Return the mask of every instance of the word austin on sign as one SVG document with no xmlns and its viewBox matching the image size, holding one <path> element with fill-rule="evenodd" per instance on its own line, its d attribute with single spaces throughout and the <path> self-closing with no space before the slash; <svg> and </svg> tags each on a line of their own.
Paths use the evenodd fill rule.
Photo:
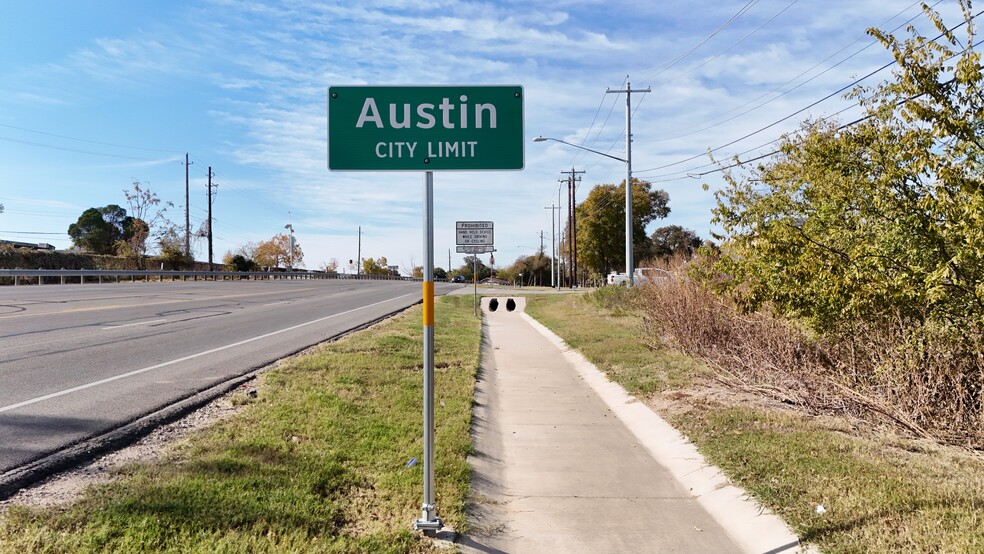
<svg viewBox="0 0 984 554">
<path fill-rule="evenodd" d="M 334 171 L 424 171 L 519 170 L 524 166 L 523 87 L 518 85 L 501 86 L 331 86 L 328 91 L 328 169 Z"/>
</svg>

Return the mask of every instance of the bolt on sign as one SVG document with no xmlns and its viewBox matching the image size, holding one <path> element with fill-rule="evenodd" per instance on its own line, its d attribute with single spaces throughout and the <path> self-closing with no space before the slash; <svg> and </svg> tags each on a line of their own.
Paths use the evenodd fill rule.
<svg viewBox="0 0 984 554">
<path fill-rule="evenodd" d="M 328 92 L 328 169 L 334 171 L 432 171 L 521 170 L 524 165 L 524 91 L 521 85 L 491 86 L 330 86 Z"/>
</svg>

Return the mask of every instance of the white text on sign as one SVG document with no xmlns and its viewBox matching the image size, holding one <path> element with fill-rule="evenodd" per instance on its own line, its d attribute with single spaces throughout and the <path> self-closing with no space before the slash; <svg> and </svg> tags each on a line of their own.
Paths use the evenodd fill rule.
<svg viewBox="0 0 984 554">
<path fill-rule="evenodd" d="M 476 153 L 476 147 L 479 141 L 436 141 L 427 143 L 427 157 L 436 158 L 474 157 Z M 375 147 L 376 158 L 394 158 L 413 157 L 418 144 L 417 142 L 378 142 Z"/>
<path fill-rule="evenodd" d="M 437 123 L 434 113 L 436 107 L 441 113 L 441 123 L 444 129 L 469 129 L 467 95 L 460 95 L 461 104 L 456 106 L 450 103 L 450 99 L 445 97 L 439 105 L 424 103 L 417 105 L 414 112 L 412 104 L 406 103 L 402 104 L 402 121 L 399 115 L 400 106 L 393 103 L 389 104 L 389 126 L 394 129 L 409 128 L 413 126 L 423 129 L 433 129 Z M 362 128 L 367 124 L 374 124 L 378 130 L 386 127 L 380 113 L 374 98 L 368 97 L 365 101 L 359 117 L 356 123 L 356 128 Z M 481 129 L 486 121 L 491 129 L 495 129 L 497 125 L 496 109 L 494 104 L 474 104 L 474 116 L 473 123 L 475 128 Z M 457 107 L 459 116 L 458 127 L 452 120 L 452 114 Z M 413 111 L 416 115 L 416 120 L 410 116 Z"/>
</svg>

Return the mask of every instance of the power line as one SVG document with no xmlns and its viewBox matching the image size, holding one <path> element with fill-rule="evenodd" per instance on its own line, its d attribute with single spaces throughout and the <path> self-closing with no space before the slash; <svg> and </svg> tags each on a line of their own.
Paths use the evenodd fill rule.
<svg viewBox="0 0 984 554">
<path fill-rule="evenodd" d="M 92 151 L 52 145 L 8 137 L 4 137 L 0 136 L 0 141 L 20 144 L 51 149 L 98 156 L 149 162 L 158 161 L 150 159 L 123 155 Z"/>
<path fill-rule="evenodd" d="M 892 61 L 871 72 L 863 77 L 812 103 L 782 118 L 767 125 L 720 146 L 710 149 L 705 153 L 692 156 L 688 158 L 675 162 L 652 168 L 637 171 L 636 173 L 643 173 L 675 166 L 699 158 L 735 144 L 771 128 L 835 96 L 856 85 L 862 81 L 892 66 L 896 63 Z"/>
<path fill-rule="evenodd" d="M 119 148 L 138 150 L 152 151 L 174 153 L 180 153 L 180 151 L 169 149 L 142 147 L 131 146 L 74 137 L 47 132 L 6 124 L 0 124 L 0 127 L 8 128 L 31 133 L 74 141 Z"/>
<path fill-rule="evenodd" d="M 231 185 L 226 190 L 232 193 L 261 204 L 269 203 L 270 199 L 258 195 L 249 191 L 249 189 L 239 185 L 225 174 L 213 172 L 211 177 L 217 178 L 227 185 Z M 192 156 L 192 158 L 197 165 L 196 171 L 203 176 L 207 174 L 201 169 L 208 164 Z"/>
<path fill-rule="evenodd" d="M 617 98 L 614 98 L 612 102 L 612 106 L 604 122 L 595 135 L 594 140 L 590 143 L 592 146 L 596 145 L 603 131 L 607 125 L 614 111 L 614 109 L 617 103 Z M 587 139 L 591 135 L 591 130 L 594 125 L 594 120 L 585 135 L 585 140 L 581 142 L 581 146 L 586 145 Z M 573 166 L 575 162 L 582 153 L 579 150 L 574 153 L 571 164 Z M 602 96 L 602 101 L 599 107 L 599 113 L 606 100 L 609 95 L 606 94 Z M 597 113 L 595 118 L 597 118 Z"/>
<path fill-rule="evenodd" d="M 738 160 L 729 165 L 705 172 L 693 174 L 691 175 L 695 178 L 722 171 L 753 162 L 776 154 L 782 151 L 777 149 L 765 154 L 760 155 L 743 161 Z M 862 117 L 841 125 L 835 129 L 839 131 L 852 127 L 876 116 L 873 114 L 868 114 Z M 896 107 L 900 106 L 925 94 L 920 94 L 896 102 Z M 974 44 L 973 46 L 984 44 L 984 39 Z M 952 79 L 943 84 L 951 84 L 955 79 Z M 798 140 L 797 145 L 803 142 Z M 775 142 L 782 139 L 777 139 Z"/>
<path fill-rule="evenodd" d="M 694 130 L 674 138 L 681 138 L 702 132 L 738 118 L 766 105 L 786 95 L 812 81 L 857 55 L 861 52 L 875 43 L 873 40 L 871 43 L 818 74 L 779 95 L 764 102 L 752 108 L 725 120 L 704 127 L 700 129 Z M 782 9 L 761 25 L 738 41 L 728 47 L 711 58 L 703 62 L 697 66 L 678 75 L 672 79 L 676 79 L 685 75 L 704 65 L 710 61 L 720 56 L 742 42 L 750 36 L 761 29 L 795 4 L 799 0 L 793 0 Z M 859 38 L 831 55 L 804 72 L 769 92 L 762 95 L 744 104 L 725 113 L 725 114 L 748 105 L 772 93 L 793 82 L 812 71 L 817 67 L 862 39 Z M 721 27 L 710 36 L 713 36 L 731 22 L 746 11 L 751 6 L 747 5 Z M 885 21 L 883 24 L 888 22 L 909 10 L 919 2 L 915 2 Z M 607 151 L 612 151 L 624 135 L 624 129 L 615 139 Z M 644 95 L 637 104 L 633 112 L 633 116 L 640 109 L 645 97 Z M 893 31 L 913 20 L 919 16 L 913 16 L 909 20 L 895 28 Z M 672 139 L 662 139 L 659 141 L 638 141 L 641 142 L 658 142 Z M 609 114 L 609 119 L 614 109 L 615 103 L 613 102 L 612 108 Z M 600 130 L 595 139 L 595 144 L 600 136 Z M 582 153 L 578 152 L 575 155 L 575 159 Z M 943 0 L 938 0 L 933 6 L 938 4 Z M 690 160 L 684 160 L 679 163 L 684 163 Z M 660 72 L 661 73 L 670 67 L 669 66 Z M 700 43 L 702 44 L 708 40 L 706 39 Z M 691 159 L 702 157 L 699 155 Z M 788 117 L 792 117 L 798 114 L 793 114 Z M 640 172 L 648 171 L 650 170 L 640 170 Z M 613 170 L 609 169 L 609 174 Z"/>
<path fill-rule="evenodd" d="M 590 124 L 587 131 L 586 131 L 584 140 L 581 141 L 581 146 L 584 146 L 591 131 L 604 105 L 607 95 L 604 95 L 602 99 Z M 574 157 L 572 160 L 572 165 L 576 160 L 581 151 L 579 150 L 575 150 Z"/>
<path fill-rule="evenodd" d="M 642 78 L 643 82 L 650 81 L 687 57 L 727 27 L 755 5 L 760 0 L 749 0 L 739 11 L 730 17 L 709 35 L 685 52 L 663 65 L 643 70 L 643 72 L 657 70 L 654 74 Z"/>
<path fill-rule="evenodd" d="M 760 25 L 737 41 L 733 43 L 726 48 L 695 66 L 671 78 L 670 80 L 676 80 L 699 69 L 728 52 L 762 29 L 781 15 L 798 2 L 798 0 L 793 0 L 771 17 Z M 645 95 L 639 102 L 632 115 L 641 108 L 641 106 L 645 99 Z M 649 80 L 654 83 L 654 79 Z"/>
<path fill-rule="evenodd" d="M 68 236 L 68 232 L 36 232 L 18 231 L 0 230 L 0 233 L 11 235 L 26 235 L 49 236 Z"/>
<path fill-rule="evenodd" d="M 731 145 L 746 139 L 785 121 L 854 86 L 889 67 L 896 64 L 895 60 L 890 62 L 830 94 L 793 113 L 752 132 L 718 147 L 708 150 L 705 154 L 710 154 Z M 637 173 L 642 173 L 666 168 L 681 164 L 703 156 L 704 154 L 700 154 L 675 162 L 656 167 L 638 171 Z M 945 35 L 942 33 L 930 41 L 934 42 Z M 972 20 L 982 14 L 984 10 L 969 18 Z M 950 32 L 963 25 L 963 23 L 948 30 Z"/>
<path fill-rule="evenodd" d="M 895 64 L 894 60 L 890 62 L 817 101 L 793 113 L 759 129 L 727 143 L 709 150 L 704 154 L 697 155 L 668 164 L 638 171 L 635 173 L 643 173 L 676 166 L 713 153 L 755 135 L 789 119 L 846 90 L 858 84 L 862 81 Z M 973 20 L 984 13 L 983 10 L 972 16 L 966 21 L 947 30 L 947 32 L 951 32 Z M 983 43 L 984 39 L 954 55 L 955 56 Z M 947 33 L 941 33 L 929 41 L 934 43 Z M 762 156 L 754 159 L 756 160 L 767 156 Z M 858 121 L 864 121 L 865 117 Z"/>
<path fill-rule="evenodd" d="M 798 0 L 792 0 L 778 12 L 737 41 L 732 44 L 720 52 L 714 55 L 688 70 L 671 78 L 672 81 L 693 72 L 721 56 L 740 44 L 772 22 L 798 2 Z"/>
<path fill-rule="evenodd" d="M 679 135 L 654 140 L 638 141 L 648 143 L 664 142 L 687 137 L 709 130 L 746 115 L 783 97 L 813 81 L 843 64 L 877 43 L 873 40 L 861 48 L 810 78 L 751 108 L 735 115 L 702 127 L 694 129 Z M 853 45 L 861 41 L 860 37 L 854 41 L 838 50 L 793 78 L 754 98 L 719 115 L 724 116 L 759 101 L 780 90 L 808 74 Z M 901 15 L 921 2 L 915 2 L 882 23 L 883 25 Z M 895 27 L 889 32 L 894 32 L 920 16 L 917 14 Z M 943 0 L 938 0 L 931 7 L 938 5 Z M 687 74 L 683 73 L 674 77 L 675 79 Z"/>
</svg>

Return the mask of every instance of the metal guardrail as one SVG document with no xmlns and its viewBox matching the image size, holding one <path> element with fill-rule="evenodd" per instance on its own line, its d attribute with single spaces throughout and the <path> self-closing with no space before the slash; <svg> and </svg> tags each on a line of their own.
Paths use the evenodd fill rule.
<svg viewBox="0 0 984 554">
<path fill-rule="evenodd" d="M 11 278 L 13 286 L 20 285 L 25 280 L 32 284 L 98 283 L 128 281 L 192 281 L 266 280 L 356 279 L 365 280 L 387 280 L 420 281 L 420 278 L 374 275 L 361 275 L 315 272 L 246 272 L 200 271 L 84 270 L 48 270 L 0 269 L 0 285 L 5 284 L 6 278 Z"/>
</svg>

